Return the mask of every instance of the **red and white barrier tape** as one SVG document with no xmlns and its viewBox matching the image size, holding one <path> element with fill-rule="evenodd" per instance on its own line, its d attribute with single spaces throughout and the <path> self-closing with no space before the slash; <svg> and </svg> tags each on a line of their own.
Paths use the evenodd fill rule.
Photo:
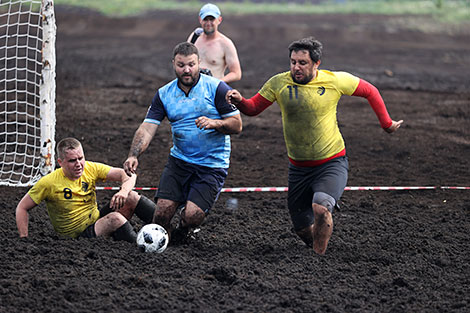
<svg viewBox="0 0 470 313">
<path fill-rule="evenodd" d="M 391 186 L 387 187 L 381 186 L 366 186 L 362 187 L 347 187 L 343 190 L 348 191 L 366 191 L 370 190 L 375 191 L 385 191 L 389 190 L 393 191 L 402 190 L 428 190 L 441 189 L 464 190 L 470 190 L 470 187 L 446 186 Z M 221 192 L 232 192 L 236 193 L 247 192 L 287 192 L 289 187 L 242 187 L 240 188 L 223 188 Z M 143 191 L 149 191 L 156 190 L 159 188 L 153 187 L 135 187 L 134 190 Z M 96 190 L 119 190 L 121 187 L 96 187 Z"/>
</svg>

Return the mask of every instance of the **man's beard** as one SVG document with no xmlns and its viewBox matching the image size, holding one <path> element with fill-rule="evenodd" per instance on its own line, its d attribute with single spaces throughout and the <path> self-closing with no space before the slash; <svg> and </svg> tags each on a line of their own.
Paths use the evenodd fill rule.
<svg viewBox="0 0 470 313">
<path fill-rule="evenodd" d="M 185 75 L 179 76 L 177 75 L 179 83 L 182 85 L 189 87 L 192 87 L 195 83 L 197 80 L 197 75 L 199 75 L 199 73 L 197 72 L 193 75 Z M 189 81 L 182 80 L 186 77 L 190 77 L 193 79 Z"/>
<path fill-rule="evenodd" d="M 306 84 L 310 82 L 313 78 L 313 75 L 307 76 L 303 76 L 305 77 L 301 80 L 297 80 L 293 74 L 291 72 L 291 76 L 294 82 L 298 84 Z"/>
</svg>

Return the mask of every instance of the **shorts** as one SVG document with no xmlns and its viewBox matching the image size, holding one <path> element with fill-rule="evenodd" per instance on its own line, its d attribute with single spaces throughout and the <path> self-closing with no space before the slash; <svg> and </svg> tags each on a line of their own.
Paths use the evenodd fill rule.
<svg viewBox="0 0 470 313">
<path fill-rule="evenodd" d="M 160 178 L 160 184 L 155 196 L 155 203 L 160 198 L 174 201 L 178 203 L 183 204 L 189 201 L 194 203 L 206 213 L 210 210 L 218 198 L 223 186 L 228 173 L 227 169 L 223 168 L 211 168 L 186 162 L 170 155 Z"/>
<path fill-rule="evenodd" d="M 95 226 L 96 220 L 95 223 L 92 224 L 87 227 L 78 237 L 85 238 L 96 238 Z M 108 203 L 105 207 L 101 208 L 99 208 L 100 214 L 99 218 L 98 219 L 103 217 L 113 211 L 110 207 L 110 203 Z"/>
<path fill-rule="evenodd" d="M 315 167 L 299 167 L 289 164 L 288 183 L 288 208 L 294 228 L 297 231 L 307 227 L 314 223 L 314 219 L 312 205 L 314 192 L 322 192 L 327 194 L 334 198 L 337 203 L 347 185 L 348 173 L 348 160 L 346 156 L 342 156 L 331 160 L 325 163 Z"/>
</svg>

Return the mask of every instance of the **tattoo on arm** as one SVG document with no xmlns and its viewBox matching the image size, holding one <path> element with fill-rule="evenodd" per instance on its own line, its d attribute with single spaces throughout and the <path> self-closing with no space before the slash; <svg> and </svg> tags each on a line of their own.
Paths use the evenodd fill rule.
<svg viewBox="0 0 470 313">
<path fill-rule="evenodd" d="M 133 139 L 129 153 L 128 157 L 138 157 L 146 150 L 156 131 L 159 125 L 151 125 L 147 123 L 143 123 L 136 132 Z"/>
<path fill-rule="evenodd" d="M 130 149 L 129 156 L 132 156 L 137 157 L 142 153 L 143 139 L 141 135 L 137 134 L 136 135 L 133 141 Z"/>
</svg>

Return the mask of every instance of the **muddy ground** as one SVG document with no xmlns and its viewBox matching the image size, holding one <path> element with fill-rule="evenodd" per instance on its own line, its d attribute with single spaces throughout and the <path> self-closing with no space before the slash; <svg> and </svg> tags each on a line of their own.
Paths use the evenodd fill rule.
<svg viewBox="0 0 470 313">
<path fill-rule="evenodd" d="M 132 244 L 103 239 L 74 240 L 57 237 L 49 223 L 44 204 L 30 212 L 30 238 L 18 239 L 14 215 L 15 206 L 27 189 L 1 187 L 0 312 L 393 312 L 468 312 L 470 308 L 470 248 L 468 231 L 470 227 L 470 190 L 366 191 L 345 191 L 338 210 L 334 212 L 335 229 L 327 252 L 322 258 L 305 247 L 292 231 L 284 192 L 223 193 L 195 239 L 184 245 L 171 246 L 161 255 L 140 253 Z M 348 71 L 369 81 L 379 88 L 393 119 L 405 121 L 401 129 L 392 136 L 383 132 L 366 99 L 343 97 L 338 108 L 338 120 L 346 142 L 350 166 L 349 186 L 469 186 L 470 124 L 470 25 L 441 27 L 429 18 L 350 15 L 298 16 L 242 16 L 226 15 L 219 29 L 236 43 L 243 70 L 243 80 L 231 85 L 251 97 L 270 76 L 288 69 L 287 45 L 293 40 L 312 35 L 324 43 L 323 69 Z M 57 7 L 57 139 L 72 135 L 82 140 L 87 159 L 121 166 L 126 157 L 135 130 L 142 121 L 156 89 L 175 77 L 170 65 L 171 51 L 178 42 L 184 41 L 197 24 L 197 13 L 154 12 L 138 17 L 114 19 L 84 10 Z M 232 136 L 233 149 L 229 174 L 225 187 L 287 186 L 287 160 L 278 105 L 274 105 L 257 117 L 243 117 L 244 129 L 240 135 Z M 168 123 L 164 123 L 148 150 L 140 159 L 138 187 L 156 187 L 171 145 Z M 231 196 L 239 200 L 238 210 L 230 210 L 224 205 Z M 100 205 L 110 199 L 112 191 L 98 191 Z M 135 218 L 131 221 L 137 230 L 143 225 Z"/>
</svg>

